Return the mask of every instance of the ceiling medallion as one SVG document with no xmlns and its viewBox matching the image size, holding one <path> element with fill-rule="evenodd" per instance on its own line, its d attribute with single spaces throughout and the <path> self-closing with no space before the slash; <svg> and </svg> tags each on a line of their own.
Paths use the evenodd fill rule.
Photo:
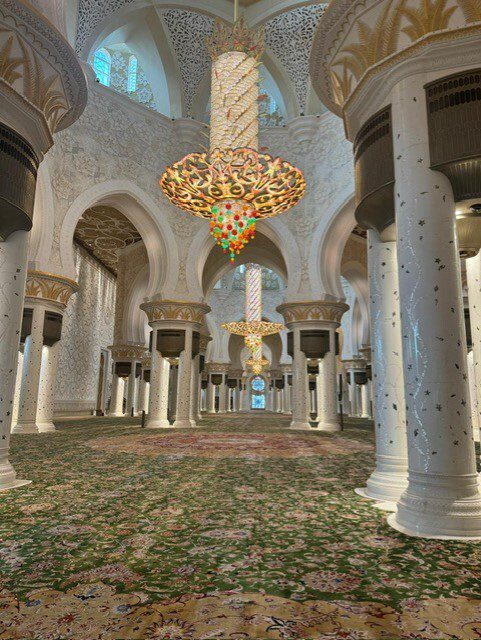
<svg viewBox="0 0 481 640">
<path fill-rule="evenodd" d="M 160 180 L 160 185 L 165 195 L 172 203 L 193 215 L 210 220 L 210 232 L 225 253 L 229 252 L 231 262 L 255 234 L 256 220 L 277 215 L 296 205 L 304 195 L 306 184 L 302 172 L 282 159 L 258 151 L 259 109 L 259 63 L 264 47 L 263 30 L 249 31 L 243 18 L 237 19 L 237 0 L 235 6 L 235 20 L 232 27 L 218 20 L 208 44 L 212 58 L 210 152 L 190 154 L 166 169 Z"/>
</svg>

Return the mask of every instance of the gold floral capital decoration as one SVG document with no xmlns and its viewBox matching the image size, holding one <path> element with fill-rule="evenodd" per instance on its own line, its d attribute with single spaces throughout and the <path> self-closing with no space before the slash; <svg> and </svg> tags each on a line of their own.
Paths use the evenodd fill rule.
<svg viewBox="0 0 481 640">
<path fill-rule="evenodd" d="M 112 354 L 113 361 L 129 360 L 133 360 L 142 362 L 146 358 L 147 350 L 146 346 L 141 344 L 125 344 L 121 345 L 113 345 L 108 347 Z"/>
<path fill-rule="evenodd" d="M 149 323 L 166 321 L 167 322 L 178 321 L 203 325 L 205 320 L 205 315 L 212 310 L 207 304 L 198 302 L 177 301 L 167 300 L 155 300 L 141 304 L 140 307 L 147 315 Z"/>
<path fill-rule="evenodd" d="M 34 270 L 30 270 L 27 275 L 26 290 L 25 294 L 26 298 L 35 299 L 41 299 L 55 304 L 55 306 L 59 306 L 64 310 L 71 296 L 79 290 L 79 286 L 77 282 L 65 277 L 41 271 Z"/>
<path fill-rule="evenodd" d="M 277 311 L 283 315 L 286 324 L 304 322 L 327 322 L 339 325 L 343 315 L 349 308 L 348 304 L 341 302 L 315 301 L 310 302 L 293 302 L 281 304 L 277 307 Z"/>
<path fill-rule="evenodd" d="M 221 327 L 232 334 L 248 337 L 246 336 L 256 335 L 261 337 L 278 333 L 286 328 L 282 324 L 278 323 L 263 321 L 257 321 L 251 322 L 242 321 L 238 322 L 234 322 L 222 324 Z"/>
<path fill-rule="evenodd" d="M 150 355 L 146 356 L 144 356 L 141 361 L 141 365 L 143 370 L 150 370 L 151 368 L 152 360 Z"/>
</svg>

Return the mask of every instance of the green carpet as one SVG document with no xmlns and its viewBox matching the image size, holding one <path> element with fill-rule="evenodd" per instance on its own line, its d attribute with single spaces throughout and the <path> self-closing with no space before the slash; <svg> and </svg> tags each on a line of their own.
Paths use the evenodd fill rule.
<svg viewBox="0 0 481 640">
<path fill-rule="evenodd" d="M 375 460 L 371 429 L 367 422 L 351 421 L 340 435 L 289 431 L 287 418 L 272 415 L 212 417 L 202 420 L 202 428 L 188 430 L 142 430 L 139 421 L 99 418 L 59 424 L 57 433 L 12 436 L 12 460 L 19 476 L 33 480 L 31 485 L 0 493 L 0 638 L 22 640 L 81 640 L 254 638 L 271 639 L 369 638 L 472 639 L 481 637 L 481 546 L 476 544 L 413 539 L 394 532 L 385 522 L 386 515 L 355 494 L 354 487 L 363 487 Z"/>
</svg>

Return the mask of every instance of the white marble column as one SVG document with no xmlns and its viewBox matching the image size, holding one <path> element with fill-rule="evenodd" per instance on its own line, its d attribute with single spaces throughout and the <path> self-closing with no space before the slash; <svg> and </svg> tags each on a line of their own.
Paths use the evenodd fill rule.
<svg viewBox="0 0 481 640">
<path fill-rule="evenodd" d="M 124 379 L 116 374 L 114 370 L 112 377 L 111 395 L 109 416 L 114 417 L 119 417 L 123 416 L 123 408 L 124 386 Z"/>
<path fill-rule="evenodd" d="M 12 418 L 12 428 L 16 425 L 18 418 L 19 403 L 20 397 L 21 385 L 23 366 L 23 345 L 21 350 L 18 351 L 17 369 L 15 385 L 15 390 L 13 403 Z"/>
<path fill-rule="evenodd" d="M 294 326 L 293 331 L 293 342 L 294 352 L 292 372 L 292 421 L 290 427 L 291 429 L 308 430 L 312 430 L 308 418 L 308 387 L 307 364 L 306 357 L 300 348 L 300 329 Z"/>
<path fill-rule="evenodd" d="M 239 380 L 237 380 L 237 385 L 234 391 L 234 410 L 237 414 L 240 410 L 240 395 L 239 384 Z"/>
<path fill-rule="evenodd" d="M 200 388 L 200 375 L 199 371 L 200 363 L 200 354 L 198 354 L 192 359 L 191 376 L 191 396 L 189 418 L 192 426 L 196 426 L 197 420 L 201 419 L 200 412 L 200 402 L 199 398 Z"/>
<path fill-rule="evenodd" d="M 366 383 L 361 385 L 361 418 L 370 418 L 369 403 L 369 389 L 367 381 Z"/>
<path fill-rule="evenodd" d="M 347 374 L 349 382 L 348 383 L 349 410 L 349 415 L 355 418 L 358 414 L 357 401 L 357 392 L 355 380 L 355 372 L 352 370 L 348 370 Z"/>
<path fill-rule="evenodd" d="M 211 382 L 211 375 L 209 375 L 208 387 L 206 391 L 207 393 L 207 414 L 216 414 L 215 405 L 215 401 L 216 389 L 215 385 Z"/>
<path fill-rule="evenodd" d="M 474 437 L 477 442 L 480 438 L 481 418 L 481 251 L 475 256 L 465 260 L 466 268 L 471 333 L 473 346 L 472 351 L 474 377 L 472 386 L 471 399 L 474 406 L 473 417 Z"/>
<path fill-rule="evenodd" d="M 16 478 L 16 473 L 8 458 L 14 393 L 15 389 L 20 333 L 27 269 L 27 257 L 28 233 L 23 231 L 16 231 L 7 238 L 4 242 L 0 242 L 0 360 L 2 371 L 0 378 L 0 490 L 21 486 L 31 481 Z"/>
<path fill-rule="evenodd" d="M 382 242 L 377 233 L 373 231 L 368 231 L 368 260 L 371 342 L 372 380 L 376 445 L 376 467 L 367 481 L 366 488 L 356 490 L 360 495 L 381 501 L 396 502 L 407 485 L 407 447 L 400 314 L 400 305 L 396 241 Z"/>
<path fill-rule="evenodd" d="M 427 80 L 426 76 L 418 75 L 400 81 L 392 90 L 392 112 L 395 176 L 397 240 L 400 296 L 403 304 L 401 317 L 408 448 L 408 487 L 399 499 L 397 512 L 389 517 L 389 524 L 407 535 L 442 538 L 481 538 L 481 493 L 476 470 L 475 453 L 470 413 L 466 355 L 467 351 L 461 290 L 460 265 L 455 229 L 455 207 L 451 185 L 444 175 L 430 169 L 426 98 L 423 85 Z"/>
<path fill-rule="evenodd" d="M 177 428 L 181 428 L 196 427 L 195 419 L 191 418 L 191 410 L 192 390 L 191 386 L 192 382 L 192 338 L 193 332 L 192 327 L 186 325 L 185 332 L 185 342 L 184 349 L 179 358 L 178 379 L 177 386 L 176 418 L 173 426 Z"/>
<path fill-rule="evenodd" d="M 146 428 L 160 428 L 171 427 L 168 418 L 169 379 L 170 369 L 170 363 L 160 355 L 156 348 L 157 342 L 157 329 L 154 325 L 152 334 L 151 361 L 151 373 L 149 403 L 149 408 L 146 423 Z"/>
<path fill-rule="evenodd" d="M 220 385 L 218 386 L 219 394 L 219 413 L 226 413 L 226 391 L 225 376 L 226 375 L 222 374 L 222 381 Z"/>
<path fill-rule="evenodd" d="M 147 414 L 148 408 L 148 390 L 149 384 L 144 378 L 144 372 L 142 372 L 139 383 L 138 394 L 137 412 L 141 415 L 144 410 Z"/>
<path fill-rule="evenodd" d="M 320 410 L 318 410 L 318 422 L 317 429 L 324 431 L 335 432 L 341 430 L 337 407 L 337 375 L 336 352 L 336 334 L 335 327 L 330 326 L 329 329 L 329 350 L 325 355 L 323 359 L 319 361 L 319 372 L 318 383 L 320 387 L 320 395 L 318 392 L 318 402 L 320 405 Z"/>
<path fill-rule="evenodd" d="M 291 387 L 288 382 L 288 375 L 290 374 L 285 373 L 284 376 L 283 402 L 283 414 L 291 414 Z"/>
<path fill-rule="evenodd" d="M 130 417 L 132 414 L 132 408 L 135 416 L 136 408 L 136 391 L 137 387 L 136 372 L 136 362 L 132 360 L 131 366 L 131 370 L 130 374 L 128 378 L 127 387 L 127 395 L 126 402 L 125 415 Z"/>
<path fill-rule="evenodd" d="M 19 411 L 17 423 L 11 432 L 15 433 L 37 433 L 40 431 L 37 421 L 38 396 L 39 390 L 43 344 L 43 332 L 45 311 L 45 307 L 40 303 L 32 303 L 33 312 L 31 332 L 25 341 L 23 366 L 21 387 L 19 403 Z"/>
<path fill-rule="evenodd" d="M 479 428 L 480 428 L 479 421 L 477 393 L 477 388 L 474 365 L 474 353 L 472 349 L 467 353 L 467 365 L 470 396 L 471 415 L 473 428 L 473 436 L 475 441 L 479 441 L 479 435 L 480 437 Z"/>
<path fill-rule="evenodd" d="M 40 380 L 37 413 L 37 424 L 40 432 L 44 432 L 55 431 L 55 427 L 53 422 L 55 390 L 58 360 L 58 356 L 60 348 L 60 340 L 51 345 L 44 345 L 42 353 L 41 375 Z"/>
</svg>

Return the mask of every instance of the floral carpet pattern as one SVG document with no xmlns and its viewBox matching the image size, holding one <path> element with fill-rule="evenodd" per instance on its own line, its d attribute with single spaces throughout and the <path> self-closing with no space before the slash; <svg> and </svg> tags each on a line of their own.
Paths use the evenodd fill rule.
<svg viewBox="0 0 481 640">
<path fill-rule="evenodd" d="M 205 418 L 198 429 L 149 431 L 132 421 L 99 418 L 59 424 L 57 433 L 12 436 L 12 459 L 20 476 L 33 480 L 32 484 L 0 494 L 0 640 L 261 639 L 467 639 L 481 638 L 481 545 L 409 538 L 388 527 L 385 514 L 355 494 L 353 488 L 363 486 L 373 466 L 372 431 L 368 423 L 352 420 L 341 434 L 287 431 L 288 418 L 267 414 L 253 416 L 220 416 Z"/>
</svg>

